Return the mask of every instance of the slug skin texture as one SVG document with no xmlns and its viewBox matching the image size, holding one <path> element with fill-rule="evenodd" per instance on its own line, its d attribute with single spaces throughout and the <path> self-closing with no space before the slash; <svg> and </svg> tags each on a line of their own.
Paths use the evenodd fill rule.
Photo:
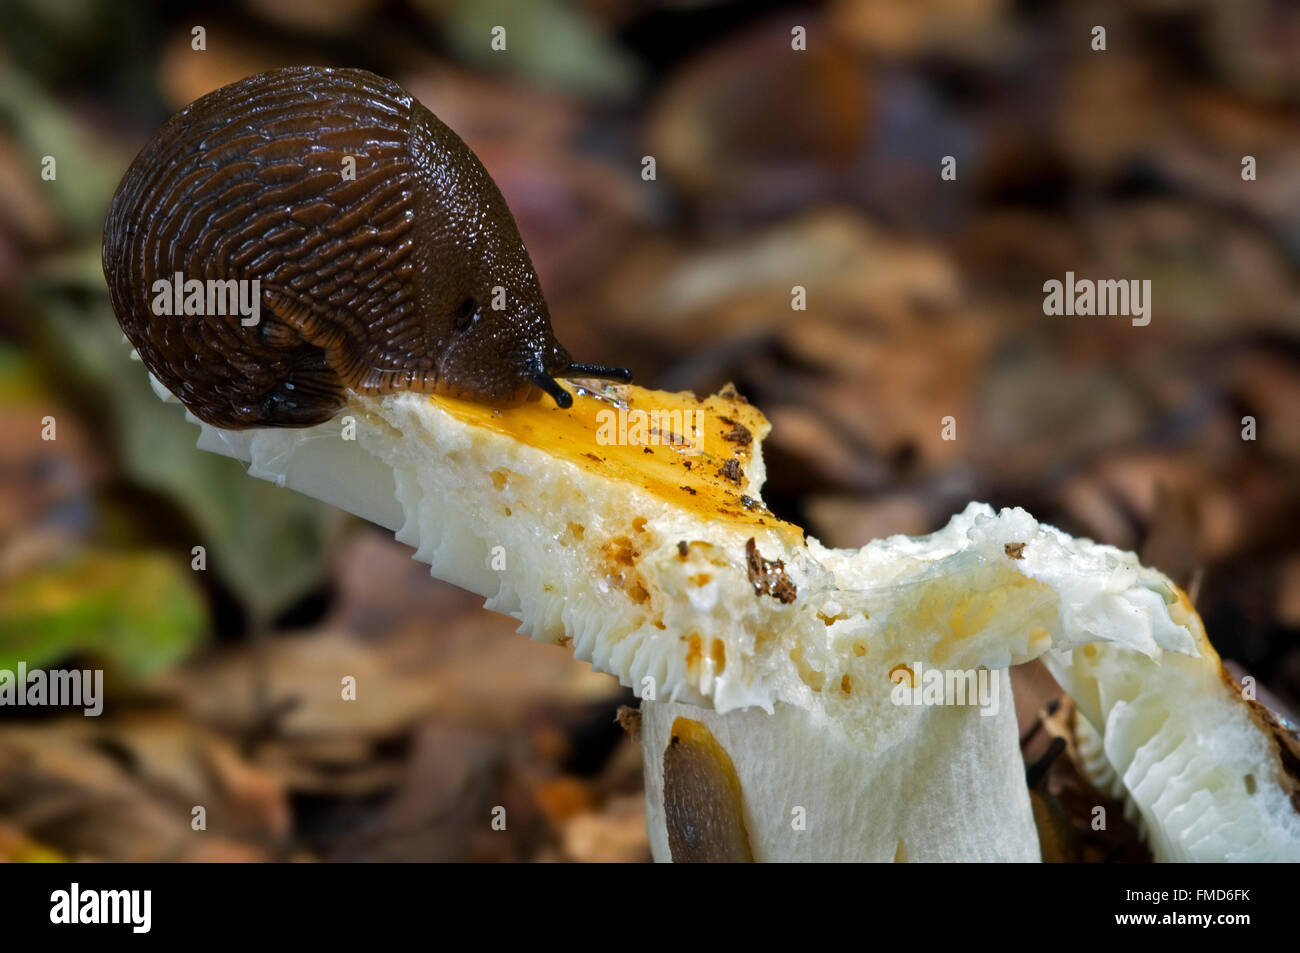
<svg viewBox="0 0 1300 953">
<path fill-rule="evenodd" d="M 553 379 L 568 374 L 574 362 L 554 338 L 545 298 L 511 212 L 483 164 L 457 135 L 394 82 L 361 70 L 296 67 L 259 74 L 203 96 L 169 120 L 134 159 L 112 199 L 104 232 L 102 262 L 118 322 L 150 372 L 204 422 L 227 429 L 311 426 L 338 413 L 350 392 L 377 394 L 411 390 L 505 405 L 542 389 L 560 401 L 568 398 Z M 623 369 L 578 364 L 578 373 L 628 379 Z"/>
</svg>

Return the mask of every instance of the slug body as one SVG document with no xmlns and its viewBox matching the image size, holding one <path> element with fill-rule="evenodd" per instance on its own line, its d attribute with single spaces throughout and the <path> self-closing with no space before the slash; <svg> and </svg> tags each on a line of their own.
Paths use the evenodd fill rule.
<svg viewBox="0 0 1300 953">
<path fill-rule="evenodd" d="M 663 808 L 672 861 L 676 863 L 691 862 L 753 862 L 754 858 L 745 824 L 742 788 L 732 760 L 704 723 L 680 716 L 673 721 L 670 741 L 663 755 Z"/>
<path fill-rule="evenodd" d="M 574 363 L 553 335 L 546 301 L 512 215 L 494 181 L 463 141 L 416 100 L 393 82 L 360 70 L 298 67 L 259 74 L 203 96 L 168 121 L 132 162 L 112 201 L 104 232 L 103 265 L 118 322 L 150 371 L 201 420 L 222 428 L 314 425 L 337 414 L 349 389 L 365 394 L 406 390 L 445 393 L 484 402 L 514 401 L 536 385 L 565 407 L 572 399 L 553 379 L 564 376 L 629 378 L 622 369 Z M 235 308 L 240 295 L 259 304 L 255 310 Z"/>
</svg>

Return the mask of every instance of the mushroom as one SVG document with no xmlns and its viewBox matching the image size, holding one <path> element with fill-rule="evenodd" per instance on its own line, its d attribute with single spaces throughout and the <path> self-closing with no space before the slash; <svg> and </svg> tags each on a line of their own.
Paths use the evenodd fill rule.
<svg viewBox="0 0 1300 953">
<path fill-rule="evenodd" d="M 351 396 L 339 417 L 309 429 L 224 431 L 203 424 L 198 446 L 247 461 L 250 473 L 324 500 L 394 531 L 437 576 L 485 597 L 487 608 L 514 616 L 532 639 L 572 644 L 574 653 L 640 695 L 649 833 L 655 859 L 856 860 L 1038 860 L 1041 852 L 1018 743 L 1008 667 L 1040 657 L 1079 706 L 1081 747 L 1100 785 L 1128 799 L 1141 816 L 1157 860 L 1300 859 L 1296 755 L 1288 731 L 1227 679 L 1195 613 L 1177 586 L 1127 552 L 1068 536 L 1023 512 L 973 503 L 931 536 L 881 538 L 857 550 L 830 549 L 767 511 L 760 499 L 767 420 L 730 388 L 707 398 L 608 384 L 575 387 L 571 410 L 541 401 L 504 409 L 428 395 Z"/>
</svg>

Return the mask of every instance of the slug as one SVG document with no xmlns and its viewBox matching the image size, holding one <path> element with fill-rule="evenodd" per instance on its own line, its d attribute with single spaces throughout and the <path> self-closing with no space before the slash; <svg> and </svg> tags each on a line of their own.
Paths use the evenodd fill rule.
<svg viewBox="0 0 1300 953">
<path fill-rule="evenodd" d="M 697 720 L 679 717 L 673 721 L 670 741 L 663 755 L 663 805 L 671 858 L 674 863 L 695 862 L 753 862 L 754 858 L 745 822 L 741 784 L 730 756 L 705 725 Z"/>
<path fill-rule="evenodd" d="M 631 379 L 624 368 L 574 362 L 556 340 L 538 278 L 505 199 L 479 160 L 457 135 L 400 86 L 364 70 L 295 67 L 258 74 L 201 97 L 169 120 L 136 156 L 112 199 L 104 231 L 103 268 L 119 324 L 147 367 L 196 417 L 219 428 L 304 427 L 328 420 L 342 408 L 348 389 L 369 395 L 404 390 L 448 394 L 484 403 L 513 402 L 540 388 L 562 408 L 573 401 L 556 377 Z"/>
</svg>

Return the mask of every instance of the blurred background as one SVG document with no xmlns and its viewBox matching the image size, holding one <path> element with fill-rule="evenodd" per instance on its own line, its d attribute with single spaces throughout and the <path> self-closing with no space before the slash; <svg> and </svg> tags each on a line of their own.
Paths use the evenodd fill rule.
<svg viewBox="0 0 1300 953">
<path fill-rule="evenodd" d="M 260 70 L 300 63 L 365 67 L 399 81 L 468 141 L 505 193 L 537 266 L 559 336 L 574 353 L 633 367 L 641 384 L 708 393 L 730 380 L 772 419 L 766 501 L 833 546 L 935 529 L 972 499 L 1022 507 L 1067 531 L 1137 551 L 1191 591 L 1220 653 L 1284 714 L 1300 702 L 1300 9 L 1285 0 L 1136 0 L 1066 3 L 1001 0 L 845 0 L 817 5 L 715 0 L 254 0 L 189 4 L 79 0 L 5 0 L 0 6 L 0 667 L 103 667 L 108 698 L 102 718 L 49 709 L 0 708 L 0 858 L 136 860 L 647 860 L 639 749 L 614 722 L 631 695 L 560 647 L 532 644 L 466 594 L 435 581 L 387 533 L 246 475 L 236 462 L 195 451 L 196 429 L 154 398 L 111 313 L 98 256 L 107 201 L 131 158 L 169 114 L 210 90 Z M 1044 316 L 1042 283 L 1066 275 L 1152 280 L 1152 319 Z M 1015 673 L 1026 725 L 1056 690 L 1032 667 Z M 1086 859 L 1140 859 L 1138 847 L 1092 846 Z M 339 702 L 338 672 L 357 675 L 357 702 Z M 504 805 L 509 829 L 492 832 L 484 819 Z M 191 806 L 206 807 L 207 832 L 191 831 Z M 494 25 L 507 27 L 507 51 L 490 48 Z M 1242 181 L 1242 157 L 1255 157 L 1258 180 Z M 793 286 L 806 288 L 807 311 L 791 310 Z M 1092 50 L 1093 26 L 1106 26 L 1106 51 Z M 940 180 L 940 161 L 956 158 L 956 180 Z M 794 27 L 806 29 L 806 51 L 791 50 Z"/>
</svg>

